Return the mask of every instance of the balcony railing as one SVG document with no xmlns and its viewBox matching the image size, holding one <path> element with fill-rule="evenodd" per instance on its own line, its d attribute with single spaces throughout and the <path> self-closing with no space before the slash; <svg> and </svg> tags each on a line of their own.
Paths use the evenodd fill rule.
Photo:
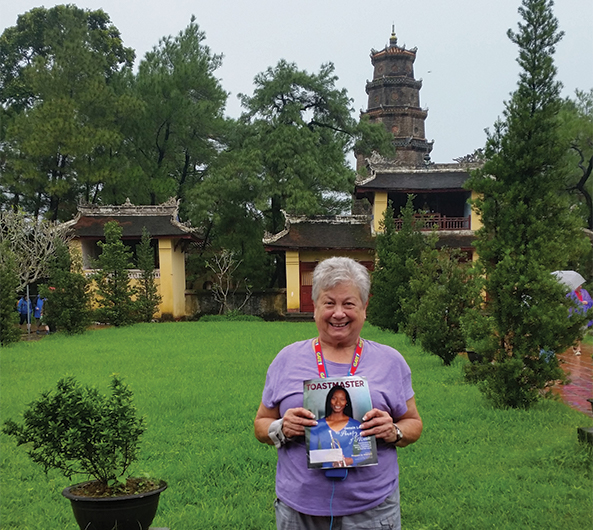
<svg viewBox="0 0 593 530">
<path fill-rule="evenodd" d="M 413 220 L 416 228 L 423 231 L 438 230 L 471 230 L 471 216 L 465 217 L 449 217 L 435 213 L 431 213 L 429 214 L 415 214 Z M 403 222 L 402 218 L 395 218 L 395 230 L 401 230 Z"/>
</svg>

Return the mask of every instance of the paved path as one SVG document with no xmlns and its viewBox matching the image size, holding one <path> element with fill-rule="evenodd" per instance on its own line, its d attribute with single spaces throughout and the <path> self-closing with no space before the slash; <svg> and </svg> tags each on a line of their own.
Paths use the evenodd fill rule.
<svg viewBox="0 0 593 530">
<path fill-rule="evenodd" d="M 586 414 L 593 418 L 592 405 L 586 400 L 593 397 L 593 345 L 587 344 L 581 344 L 582 355 L 576 357 L 571 348 L 559 356 L 564 362 L 562 366 L 567 373 L 570 384 L 564 385 L 558 385 L 554 390 L 569 406 Z"/>
</svg>

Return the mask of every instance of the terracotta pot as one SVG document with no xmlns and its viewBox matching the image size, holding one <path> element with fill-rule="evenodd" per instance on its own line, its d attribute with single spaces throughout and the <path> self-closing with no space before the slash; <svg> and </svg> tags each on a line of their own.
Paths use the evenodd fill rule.
<svg viewBox="0 0 593 530">
<path fill-rule="evenodd" d="M 167 483 L 161 480 L 161 487 L 155 490 L 141 494 L 116 497 L 97 498 L 74 495 L 69 491 L 80 486 L 79 484 L 63 489 L 62 494 L 71 501 L 72 508 L 77 522 L 81 530 L 148 530 L 156 514 L 160 493 L 167 488 Z"/>
</svg>

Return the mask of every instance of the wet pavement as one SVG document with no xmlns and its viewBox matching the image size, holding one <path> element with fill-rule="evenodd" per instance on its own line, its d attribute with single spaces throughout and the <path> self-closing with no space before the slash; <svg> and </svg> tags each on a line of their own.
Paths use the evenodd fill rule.
<svg viewBox="0 0 593 530">
<path fill-rule="evenodd" d="M 554 392 L 560 396 L 564 402 L 573 408 L 593 417 L 592 406 L 587 400 L 593 398 L 593 345 L 589 344 L 581 344 L 581 350 L 582 354 L 579 356 L 574 355 L 572 347 L 558 357 L 563 361 L 562 367 L 568 375 L 569 384 L 565 385 L 558 385 L 554 388 Z"/>
</svg>

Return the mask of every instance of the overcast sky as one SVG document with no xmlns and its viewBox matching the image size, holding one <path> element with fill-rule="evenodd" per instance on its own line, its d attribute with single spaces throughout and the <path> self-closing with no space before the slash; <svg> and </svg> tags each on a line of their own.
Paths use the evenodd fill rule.
<svg viewBox="0 0 593 530">
<path fill-rule="evenodd" d="M 373 77 L 369 56 L 371 49 L 382 50 L 387 43 L 394 23 L 399 46 L 418 47 L 414 77 L 424 80 L 420 95 L 421 106 L 429 110 L 426 126 L 426 138 L 434 141 L 433 162 L 450 162 L 483 146 L 485 141 L 484 129 L 492 126 L 518 81 L 517 48 L 508 40 L 506 33 L 509 28 L 517 29 L 519 0 L 249 0 L 80 0 L 72 3 L 84 8 L 105 10 L 121 33 L 125 45 L 136 50 L 136 63 L 165 36 L 177 34 L 187 26 L 193 13 L 206 36 L 206 43 L 214 53 L 224 55 L 223 66 L 215 73 L 228 93 L 227 114 L 237 118 L 242 111 L 237 99 L 237 93 L 252 94 L 254 76 L 283 59 L 297 64 L 300 69 L 317 72 L 322 63 L 333 62 L 339 79 L 337 88 L 346 88 L 353 101 L 356 116 L 367 108 L 366 81 Z M 565 36 L 558 46 L 555 57 L 559 80 L 564 84 L 563 95 L 574 95 L 575 89 L 593 89 L 593 2 L 589 0 L 557 0 L 554 10 Z M 38 2 L 31 0 L 0 0 L 0 30 L 16 24 L 17 15 L 41 5 L 47 8 L 64 2 Z"/>
</svg>

